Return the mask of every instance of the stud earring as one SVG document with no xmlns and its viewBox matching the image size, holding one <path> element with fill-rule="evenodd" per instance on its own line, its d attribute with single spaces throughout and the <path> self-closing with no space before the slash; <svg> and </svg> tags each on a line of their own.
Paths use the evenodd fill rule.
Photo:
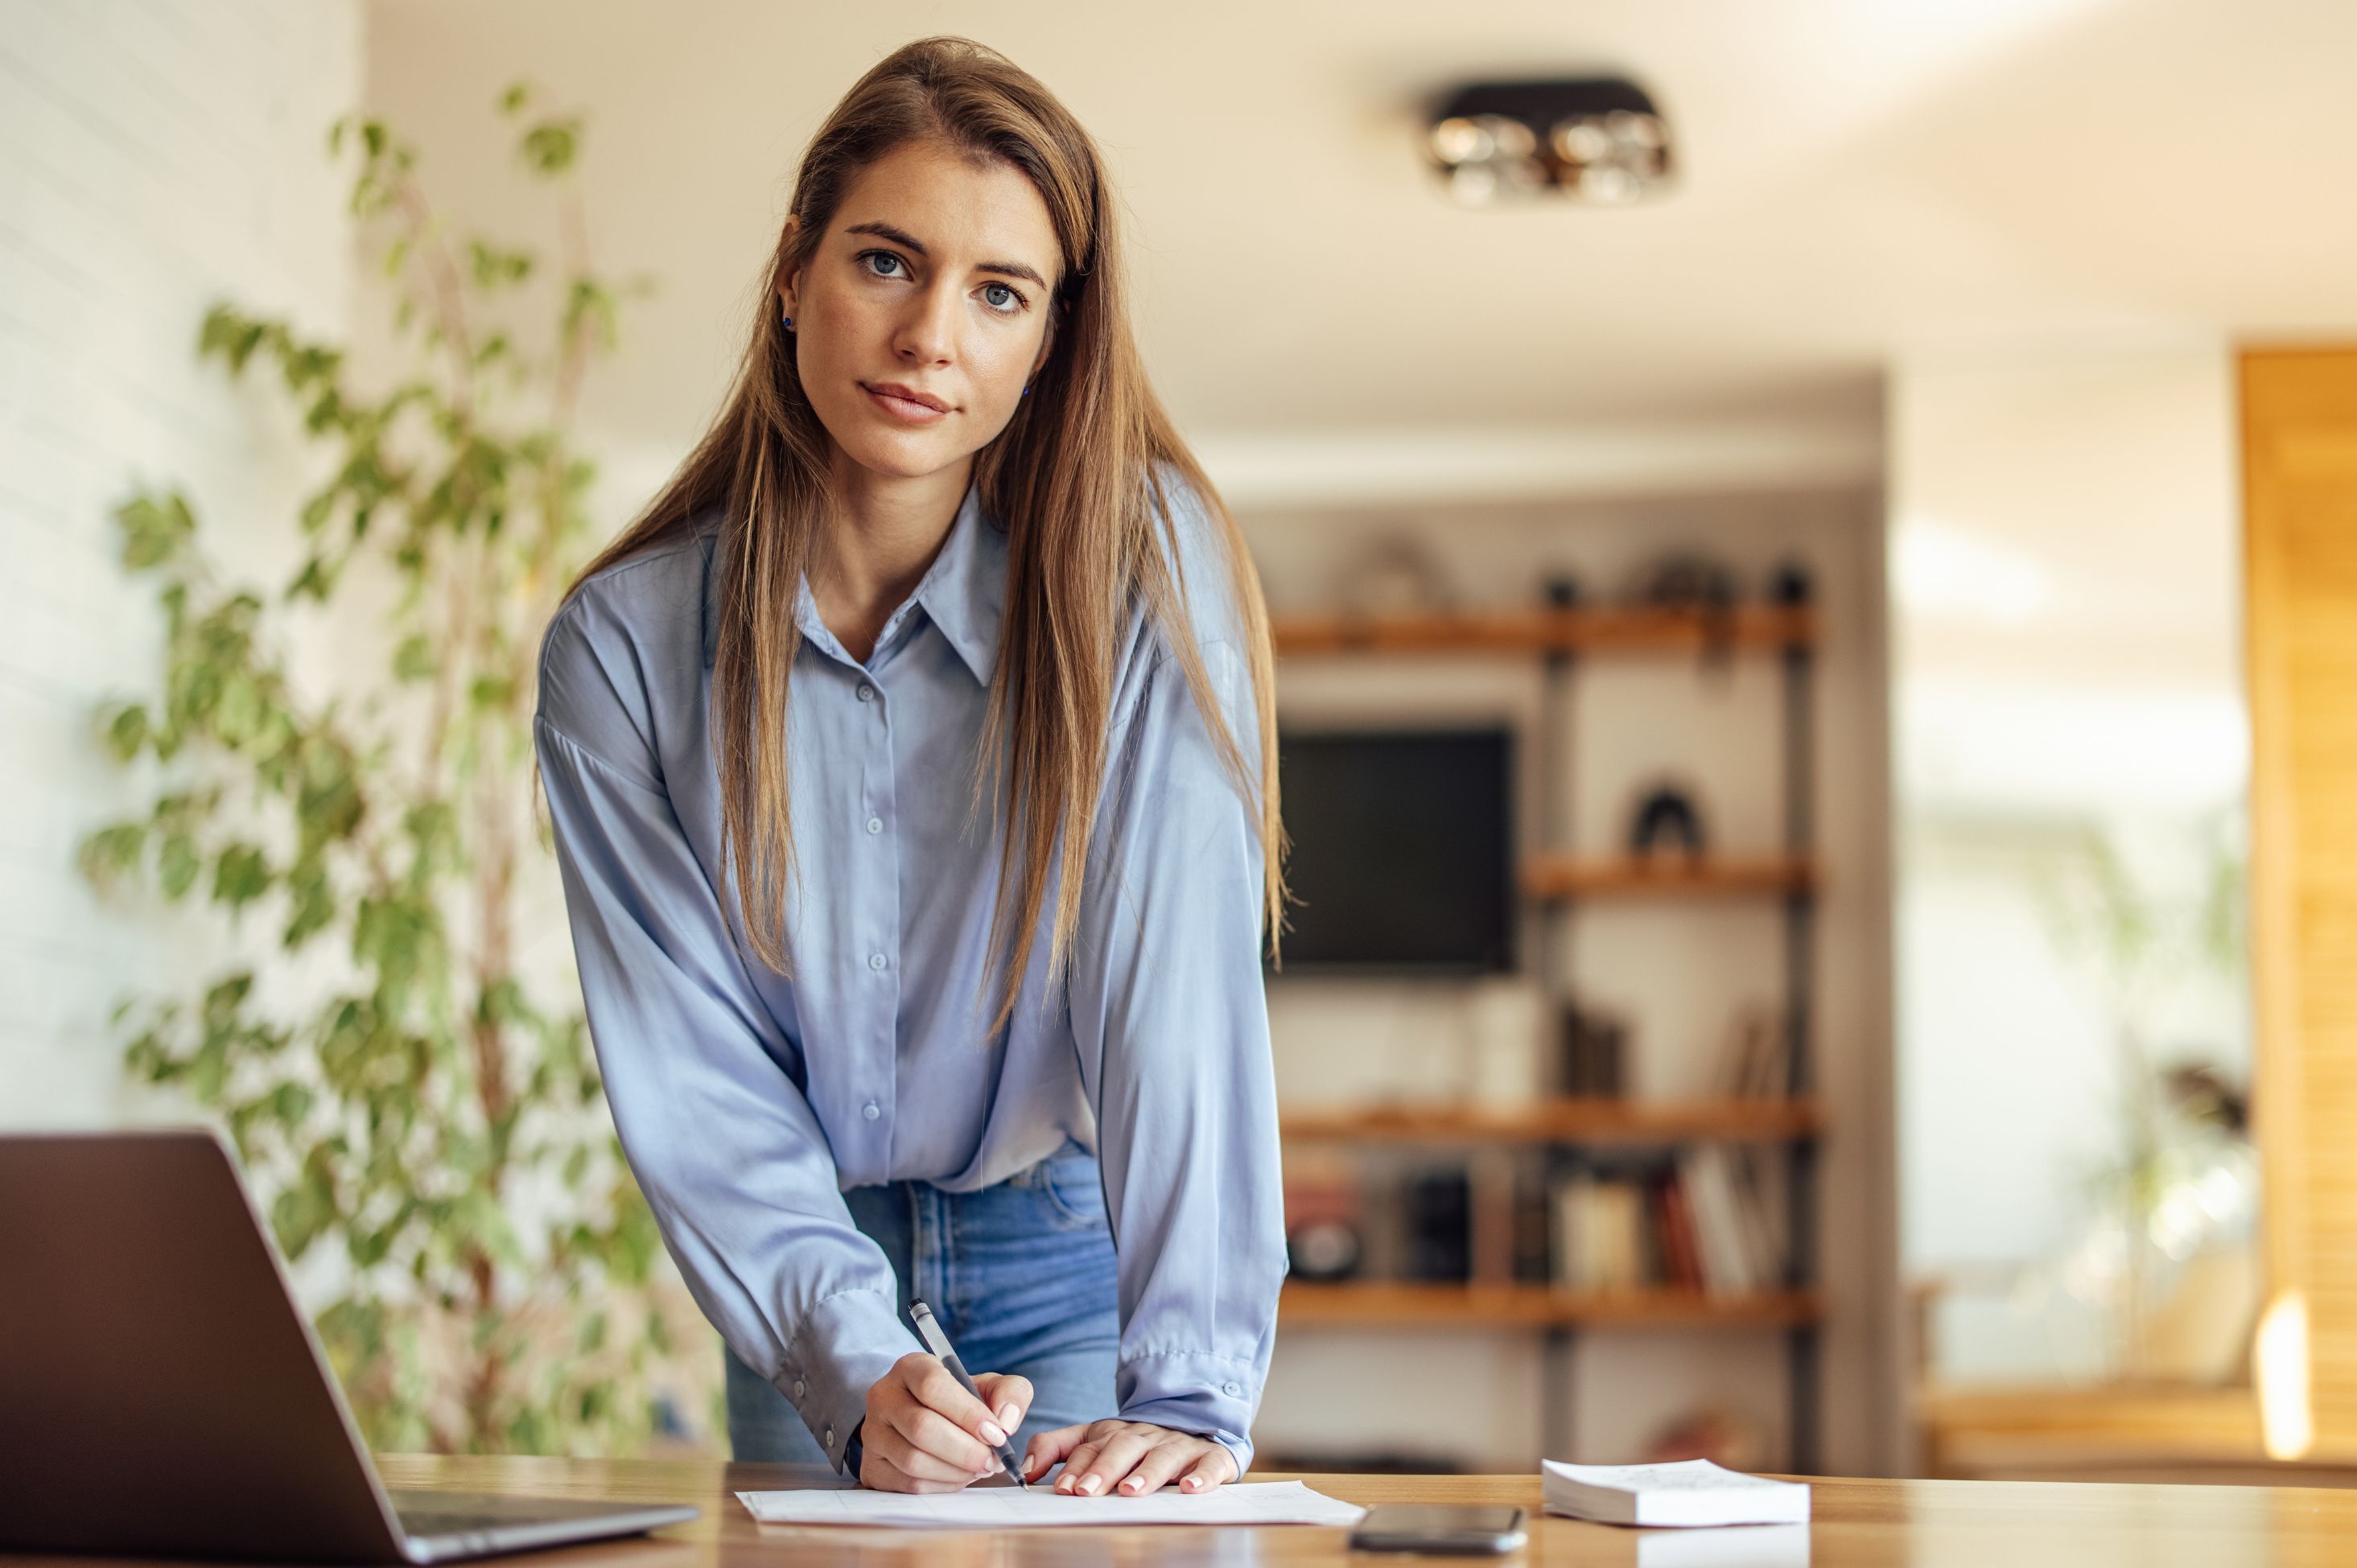
<svg viewBox="0 0 2357 1568">
<path fill-rule="evenodd" d="M 1027 397 L 1030 389 L 1027 383 L 1021 390 L 1020 395 Z"/>
<path fill-rule="evenodd" d="M 792 329 L 793 321 L 791 316 L 784 316 L 782 318 L 784 327 L 789 330 Z"/>
</svg>

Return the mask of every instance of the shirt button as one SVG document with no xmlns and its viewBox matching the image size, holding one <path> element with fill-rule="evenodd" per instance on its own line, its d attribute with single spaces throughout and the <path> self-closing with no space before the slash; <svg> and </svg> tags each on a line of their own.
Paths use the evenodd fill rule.
<svg viewBox="0 0 2357 1568">
<path fill-rule="evenodd" d="M 798 1379 L 794 1383 L 792 1390 L 793 1397 L 798 1400 L 806 1396 L 806 1380 Z"/>
<path fill-rule="evenodd" d="M 871 1122 L 877 1120 L 880 1116 L 880 1108 L 877 1103 L 870 1101 L 864 1106 L 862 1112 L 864 1118 Z"/>
<path fill-rule="evenodd" d="M 869 954 L 868 964 L 872 971 L 882 972 L 887 968 L 888 961 L 885 955 L 879 952 Z"/>
<path fill-rule="evenodd" d="M 862 683 L 857 689 L 856 694 L 858 700 L 864 703 L 871 702 L 875 699 L 876 693 L 872 685 Z"/>
<path fill-rule="evenodd" d="M 823 1444 L 831 1450 L 834 1446 L 834 1430 L 831 1425 L 824 1429 L 823 1436 Z"/>
<path fill-rule="evenodd" d="M 865 825 L 866 832 L 871 835 L 879 834 L 883 828 L 883 824 L 879 817 L 870 817 L 866 822 Z"/>
<path fill-rule="evenodd" d="M 1243 1391 L 1242 1386 L 1237 1382 L 1232 1380 L 1222 1384 L 1222 1391 L 1226 1395 L 1232 1398 L 1241 1398 Z"/>
</svg>

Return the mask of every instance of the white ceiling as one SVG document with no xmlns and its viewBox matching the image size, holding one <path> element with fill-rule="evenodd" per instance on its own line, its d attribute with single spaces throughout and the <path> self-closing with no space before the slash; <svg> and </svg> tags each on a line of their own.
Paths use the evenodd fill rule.
<svg viewBox="0 0 2357 1568">
<path fill-rule="evenodd" d="M 574 0 L 376 0 L 371 16 L 370 101 L 425 145 L 427 177 L 469 221 L 498 220 L 519 187 L 490 146 L 492 96 L 520 73 L 589 110 L 596 241 L 608 265 L 662 278 L 590 409 L 601 434 L 673 451 L 699 427 L 725 382 L 802 141 L 853 77 L 895 43 L 928 31 L 961 31 L 1000 47 L 1059 91 L 1107 147 L 1126 198 L 1147 362 L 1186 427 L 1209 444 L 1308 443 L 1345 465 L 1353 442 L 1425 442 L 1469 426 L 1509 446 L 1597 422 L 1786 422 L 1834 440 L 1878 432 L 1879 370 L 1895 358 L 1971 356 L 1989 345 L 2146 343 L 2357 331 L 2357 2 L 2321 0 L 1500 0 L 1474 8 L 1394 0 L 1203 0 L 1163 8 L 1069 0 L 870 6 L 714 1 L 584 5 Z M 1636 209 L 1456 209 L 1417 161 L 1415 107 L 1425 94 L 1460 79 L 1604 67 L 1625 69 L 1651 86 L 1672 119 L 1685 175 L 1669 198 Z"/>
</svg>

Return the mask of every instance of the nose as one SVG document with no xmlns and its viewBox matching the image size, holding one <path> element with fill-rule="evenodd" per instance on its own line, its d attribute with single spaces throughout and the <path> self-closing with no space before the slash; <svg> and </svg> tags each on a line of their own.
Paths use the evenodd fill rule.
<svg viewBox="0 0 2357 1568">
<path fill-rule="evenodd" d="M 957 295 L 953 290 L 938 283 L 916 292 L 895 336 L 894 349 L 903 363 L 912 366 L 946 366 L 952 356 Z"/>
</svg>

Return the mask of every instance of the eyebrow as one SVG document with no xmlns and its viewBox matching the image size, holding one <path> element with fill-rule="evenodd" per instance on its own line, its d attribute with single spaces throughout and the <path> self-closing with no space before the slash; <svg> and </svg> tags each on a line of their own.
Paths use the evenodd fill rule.
<svg viewBox="0 0 2357 1568">
<path fill-rule="evenodd" d="M 929 248 L 914 237 L 890 224 L 880 222 L 867 222 L 848 226 L 845 231 L 854 234 L 867 234 L 881 238 L 909 250 L 920 256 L 930 255 Z M 1044 290 L 1049 286 L 1046 280 L 1034 269 L 1019 263 L 999 262 L 977 263 L 975 270 L 1000 274 L 1029 281 Z"/>
</svg>

